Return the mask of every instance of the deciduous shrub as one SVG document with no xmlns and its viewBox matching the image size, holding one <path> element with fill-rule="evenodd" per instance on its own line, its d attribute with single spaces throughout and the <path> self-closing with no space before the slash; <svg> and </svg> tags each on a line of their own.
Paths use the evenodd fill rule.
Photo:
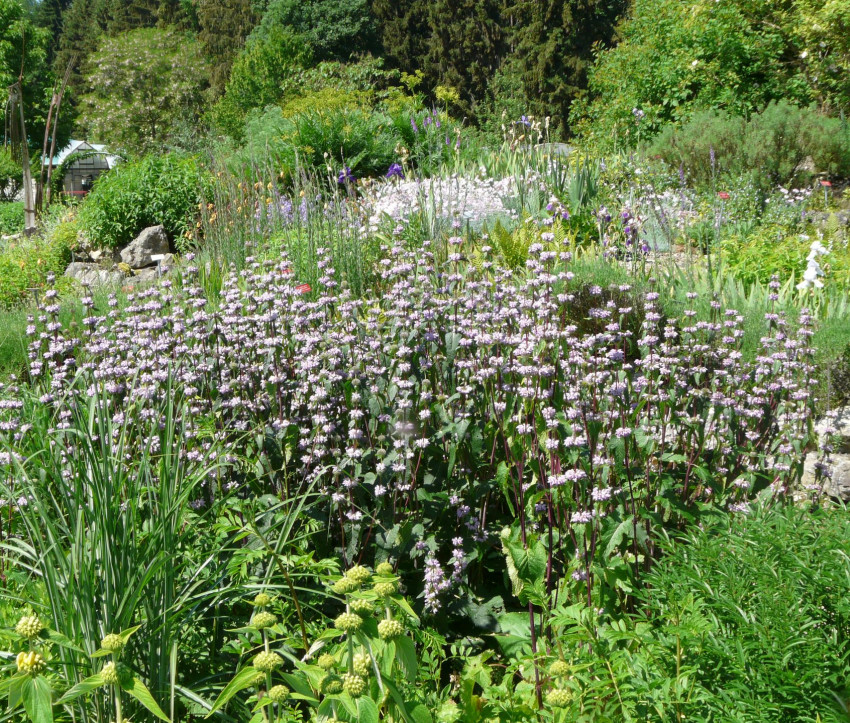
<svg viewBox="0 0 850 723">
<path fill-rule="evenodd" d="M 0 235 L 10 235 L 19 233 L 24 230 L 24 211 L 22 202 L 11 202 L 0 202 Z"/>
<path fill-rule="evenodd" d="M 749 120 L 728 113 L 711 110 L 698 112 L 683 126 L 667 125 L 648 149 L 651 154 L 659 156 L 673 168 L 683 167 L 687 176 L 698 185 L 707 185 L 719 176 L 753 174 L 765 183 L 784 185 L 811 175 L 811 169 L 803 170 L 803 163 L 809 156 L 815 166 L 814 170 L 841 176 L 850 175 L 850 127 L 841 119 L 825 117 L 813 108 L 806 109 L 783 101 L 769 104 L 763 111 L 752 115 Z"/>
<path fill-rule="evenodd" d="M 196 158 L 189 155 L 172 153 L 163 155 L 149 155 L 139 160 L 121 164 L 97 180 L 94 188 L 81 208 L 79 217 L 81 228 L 86 232 L 93 243 L 104 248 L 115 248 L 130 241 L 147 226 L 162 224 L 170 236 L 176 238 L 181 236 L 190 228 L 200 202 L 205 175 Z"/>
<path fill-rule="evenodd" d="M 850 55 L 847 38 L 848 9 L 845 2 L 816 3 L 809 0 L 788 5 L 764 0 L 699 0 L 685 4 L 676 0 L 636 0 L 619 33 L 621 40 L 615 47 L 600 54 L 589 75 L 590 101 L 573 104 L 571 122 L 579 127 L 583 135 L 605 145 L 634 145 L 659 131 L 668 121 L 685 122 L 696 110 L 714 108 L 745 116 L 774 100 L 787 99 L 805 106 L 812 102 L 836 115 L 850 105 L 850 85 L 847 80 Z"/>
<path fill-rule="evenodd" d="M 75 223 L 69 222 L 58 226 L 62 230 L 55 234 L 43 237 L 39 236 L 0 243 L 0 308 L 9 308 L 19 303 L 27 297 L 28 289 L 43 287 L 49 273 L 61 274 L 70 260 L 72 246 L 76 239 Z"/>
</svg>

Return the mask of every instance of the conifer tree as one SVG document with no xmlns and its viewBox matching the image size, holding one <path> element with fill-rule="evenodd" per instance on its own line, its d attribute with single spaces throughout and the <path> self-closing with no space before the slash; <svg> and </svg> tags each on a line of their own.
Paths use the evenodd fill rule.
<svg viewBox="0 0 850 723">
<path fill-rule="evenodd" d="M 587 71 L 593 59 L 595 49 L 610 42 L 614 34 L 616 23 L 628 6 L 627 0 L 521 0 L 506 7 L 506 13 L 512 20 L 513 30 L 511 38 L 514 60 L 519 68 L 529 112 L 539 115 L 550 115 L 555 126 L 565 132 L 570 107 L 573 101 L 587 86 Z"/>
<path fill-rule="evenodd" d="M 214 92 L 219 95 L 223 92 L 228 80 L 234 59 L 244 45 L 247 37 L 258 21 L 250 0 L 198 0 L 196 8 L 200 31 L 198 37 L 204 54 L 210 65 L 210 83 Z"/>
</svg>

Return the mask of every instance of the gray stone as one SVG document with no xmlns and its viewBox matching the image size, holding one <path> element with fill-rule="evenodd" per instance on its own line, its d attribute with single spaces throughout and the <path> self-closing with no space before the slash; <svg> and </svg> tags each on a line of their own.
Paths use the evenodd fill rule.
<svg viewBox="0 0 850 723">
<path fill-rule="evenodd" d="M 155 263 L 150 257 L 153 255 L 170 253 L 170 244 L 163 225 L 145 228 L 137 238 L 121 250 L 119 254 L 121 262 L 128 264 L 133 269 L 140 269 Z"/>
<path fill-rule="evenodd" d="M 834 452 L 839 453 L 850 453 L 850 406 L 846 406 L 835 410 L 836 415 L 834 419 L 829 419 L 825 418 L 818 421 L 814 428 L 818 437 L 819 445 L 823 445 L 826 440 L 826 429 L 831 427 L 835 430 L 834 437 L 835 437 Z"/>
<path fill-rule="evenodd" d="M 557 156 L 566 157 L 570 155 L 574 150 L 573 146 L 563 143 L 542 143 L 535 146 L 535 150 L 551 156 Z"/>
<path fill-rule="evenodd" d="M 64 273 L 65 276 L 75 279 L 83 284 L 87 284 L 92 287 L 96 286 L 121 285 L 126 277 L 122 272 L 114 270 L 108 270 L 95 263 L 73 262 L 67 268 Z"/>
</svg>

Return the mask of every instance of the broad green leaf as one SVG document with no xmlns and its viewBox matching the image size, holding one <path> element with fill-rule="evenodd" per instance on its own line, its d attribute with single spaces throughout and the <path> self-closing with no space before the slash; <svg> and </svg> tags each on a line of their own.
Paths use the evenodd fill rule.
<svg viewBox="0 0 850 723">
<path fill-rule="evenodd" d="M 73 650 L 82 654 L 84 654 L 85 651 L 75 645 L 64 635 L 55 631 L 48 629 L 46 632 L 47 638 L 52 642 L 62 647 Z"/>
<path fill-rule="evenodd" d="M 171 721 L 155 701 L 150 692 L 141 680 L 134 677 L 132 684 L 129 689 L 125 688 L 126 692 L 134 698 L 158 718 L 169 723 Z"/>
<path fill-rule="evenodd" d="M 357 699 L 357 714 L 359 723 L 379 723 L 379 711 L 374 701 L 369 697 L 364 695 Z"/>
<path fill-rule="evenodd" d="M 207 716 L 207 718 L 220 708 L 224 706 L 232 697 L 242 690 L 251 686 L 259 672 L 252 666 L 247 666 L 239 671 L 221 692 L 214 703 Z"/>
<path fill-rule="evenodd" d="M 32 723 L 53 723 L 53 712 L 52 694 L 49 682 L 42 676 L 28 677 L 21 690 L 24 707 Z"/>
<path fill-rule="evenodd" d="M 391 598 L 406 614 L 418 624 L 420 620 L 412 608 L 404 597 L 399 595 L 393 595 Z"/>
<path fill-rule="evenodd" d="M 63 704 L 77 698 L 105 685 L 101 675 L 99 673 L 85 679 L 68 690 L 57 702 Z"/>
<path fill-rule="evenodd" d="M 433 723 L 433 718 L 427 707 L 422 704 L 416 704 L 409 712 L 411 719 L 416 723 Z"/>
<path fill-rule="evenodd" d="M 415 648 L 413 641 L 408 636 L 400 636 L 394 640 L 396 648 L 396 657 L 408 681 L 412 682 L 415 681 L 417 673 L 417 660 Z"/>
</svg>

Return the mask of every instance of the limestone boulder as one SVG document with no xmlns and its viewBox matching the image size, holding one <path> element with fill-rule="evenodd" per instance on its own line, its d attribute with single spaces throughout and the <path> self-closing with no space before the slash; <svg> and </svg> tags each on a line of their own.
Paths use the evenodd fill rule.
<svg viewBox="0 0 850 723">
<path fill-rule="evenodd" d="M 145 229 L 131 242 L 119 251 L 120 261 L 127 264 L 132 269 L 140 269 L 150 266 L 156 262 L 151 258 L 153 255 L 168 254 L 171 249 L 167 233 L 162 225 L 157 225 Z"/>
</svg>

